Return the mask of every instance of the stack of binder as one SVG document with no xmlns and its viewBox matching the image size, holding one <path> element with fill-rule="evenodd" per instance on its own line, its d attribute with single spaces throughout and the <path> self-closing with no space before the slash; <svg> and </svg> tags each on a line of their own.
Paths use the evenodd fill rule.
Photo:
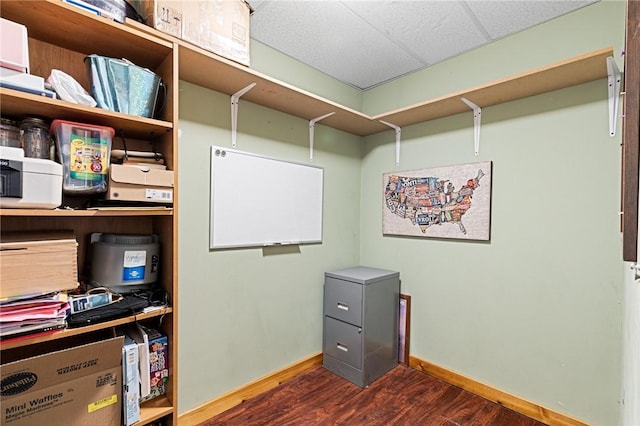
<svg viewBox="0 0 640 426">
<path fill-rule="evenodd" d="M 144 117 L 153 118 L 156 113 L 156 105 L 160 89 L 165 87 L 160 77 L 148 69 L 140 67 L 125 59 L 118 59 L 95 55 L 88 55 L 85 59 L 91 85 L 91 94 L 97 103 L 98 107 L 112 111 Z"/>
</svg>

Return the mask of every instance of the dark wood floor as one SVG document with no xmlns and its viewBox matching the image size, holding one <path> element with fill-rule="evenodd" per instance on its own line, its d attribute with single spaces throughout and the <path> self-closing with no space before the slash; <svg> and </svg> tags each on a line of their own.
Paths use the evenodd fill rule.
<svg viewBox="0 0 640 426">
<path fill-rule="evenodd" d="M 398 366 L 363 390 L 321 367 L 316 367 L 273 389 L 243 403 L 200 424 L 199 426 L 228 425 L 256 426 L 271 425 L 405 425 L 409 426 L 428 425 L 452 425 L 538 426 L 543 424 L 421 372 L 404 366 Z"/>
</svg>

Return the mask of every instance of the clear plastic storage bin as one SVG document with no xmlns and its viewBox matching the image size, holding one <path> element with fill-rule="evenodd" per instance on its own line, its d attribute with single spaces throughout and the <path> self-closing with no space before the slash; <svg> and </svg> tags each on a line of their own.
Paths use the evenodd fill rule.
<svg viewBox="0 0 640 426">
<path fill-rule="evenodd" d="M 54 120 L 50 128 L 50 134 L 55 139 L 59 160 L 63 166 L 63 192 L 71 194 L 88 194 L 105 192 L 108 184 L 108 168 L 110 161 L 111 143 L 115 133 L 114 128 L 59 120 Z"/>
</svg>

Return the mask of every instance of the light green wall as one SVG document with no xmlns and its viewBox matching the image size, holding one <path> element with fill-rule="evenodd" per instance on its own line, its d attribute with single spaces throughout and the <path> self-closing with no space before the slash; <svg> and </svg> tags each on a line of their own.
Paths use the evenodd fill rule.
<svg viewBox="0 0 640 426">
<path fill-rule="evenodd" d="M 320 125 L 316 126 L 314 164 L 324 167 L 324 208 L 322 244 L 267 249 L 209 250 L 209 147 L 213 145 L 231 147 L 229 97 L 182 81 L 180 85 L 179 196 L 179 345 L 179 412 L 183 413 L 246 383 L 322 351 L 322 292 L 323 272 L 328 268 L 348 267 L 358 262 L 361 138 Z M 237 149 L 301 163 L 309 161 L 308 122 L 240 100 L 239 108 Z"/>
<path fill-rule="evenodd" d="M 412 296 L 411 354 L 541 405 L 597 425 L 619 425 L 621 377 L 621 302 L 623 281 L 618 209 L 620 201 L 620 136 L 608 137 L 607 81 L 603 80 L 483 109 L 480 154 L 474 156 L 472 112 L 403 128 L 400 166 L 396 168 L 393 138 L 385 133 L 367 137 L 362 166 L 361 263 L 396 270 L 401 272 L 402 291 Z M 468 163 L 489 160 L 493 162 L 491 243 L 381 236 L 382 173 Z M 599 3 L 561 19 L 571 28 L 577 27 L 572 19 L 581 20 L 590 15 L 591 21 L 579 23 L 584 27 L 607 20 L 609 35 L 580 48 L 587 51 L 609 44 L 620 52 L 624 30 L 624 3 Z M 534 30 L 539 41 L 526 49 L 504 46 L 501 56 L 519 64 L 524 63 L 529 51 L 552 49 L 557 37 L 543 25 Z M 469 69 L 475 66 L 475 54 L 447 62 L 433 72 L 437 75 L 460 68 Z M 436 79 L 426 72 L 422 75 L 425 83 Z M 554 51 L 546 63 L 554 62 Z"/>
<path fill-rule="evenodd" d="M 324 242 L 320 245 L 300 246 L 299 251 L 254 249 L 209 251 L 209 145 L 230 146 L 229 97 L 182 81 L 180 89 L 179 200 L 179 410 L 181 414 L 265 375 L 321 351 L 323 271 L 359 264 L 399 270 L 403 291 L 412 295 L 412 354 L 518 396 L 597 425 L 619 424 L 622 267 L 618 220 L 620 163 L 620 137 L 608 138 L 606 81 L 601 81 L 483 109 L 480 156 L 473 156 L 472 112 L 403 128 L 401 166 L 395 167 L 393 132 L 361 138 L 317 124 L 315 163 L 325 168 Z M 512 42 L 506 39 L 459 58 L 364 93 L 364 112 L 383 112 L 610 45 L 620 53 L 623 36 L 624 1 L 599 3 L 531 30 Z M 492 240 L 488 243 L 381 236 L 382 173 L 465 163 L 493 160 Z M 240 100 L 238 149 L 299 162 L 308 162 L 308 122 Z M 356 109 L 360 101 L 353 89 L 292 61 L 286 56 L 252 45 L 252 68 Z"/>
<path fill-rule="evenodd" d="M 623 290 L 623 334 L 622 343 L 623 347 L 622 368 L 622 401 L 621 426 L 636 426 L 640 424 L 640 287 L 636 278 L 633 264 L 625 262 L 624 269 L 625 280 Z"/>
<path fill-rule="evenodd" d="M 620 139 L 609 139 L 605 81 L 600 81 L 483 110 L 480 156 L 474 156 L 471 116 L 465 114 L 403 129 L 401 167 L 395 167 L 394 145 L 383 135 L 368 138 L 363 170 L 361 264 L 401 271 L 402 292 L 412 295 L 411 354 L 525 399 L 599 425 L 617 425 L 620 393 L 621 320 L 620 303 L 622 281 L 618 209 L 619 205 Z M 491 160 L 493 164 L 491 243 L 381 236 L 382 174 L 389 171 L 418 169 Z"/>
</svg>

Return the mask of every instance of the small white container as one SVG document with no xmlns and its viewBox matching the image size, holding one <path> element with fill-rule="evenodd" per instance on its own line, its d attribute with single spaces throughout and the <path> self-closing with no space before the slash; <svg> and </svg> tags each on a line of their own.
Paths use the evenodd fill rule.
<svg viewBox="0 0 640 426">
<path fill-rule="evenodd" d="M 17 208 L 54 209 L 62 204 L 62 165 L 50 160 L 25 157 L 24 152 L 21 148 L 8 147 L 0 146 L 0 163 L 3 167 L 0 173 L 2 177 L 2 185 L 0 189 L 0 208 Z"/>
</svg>

